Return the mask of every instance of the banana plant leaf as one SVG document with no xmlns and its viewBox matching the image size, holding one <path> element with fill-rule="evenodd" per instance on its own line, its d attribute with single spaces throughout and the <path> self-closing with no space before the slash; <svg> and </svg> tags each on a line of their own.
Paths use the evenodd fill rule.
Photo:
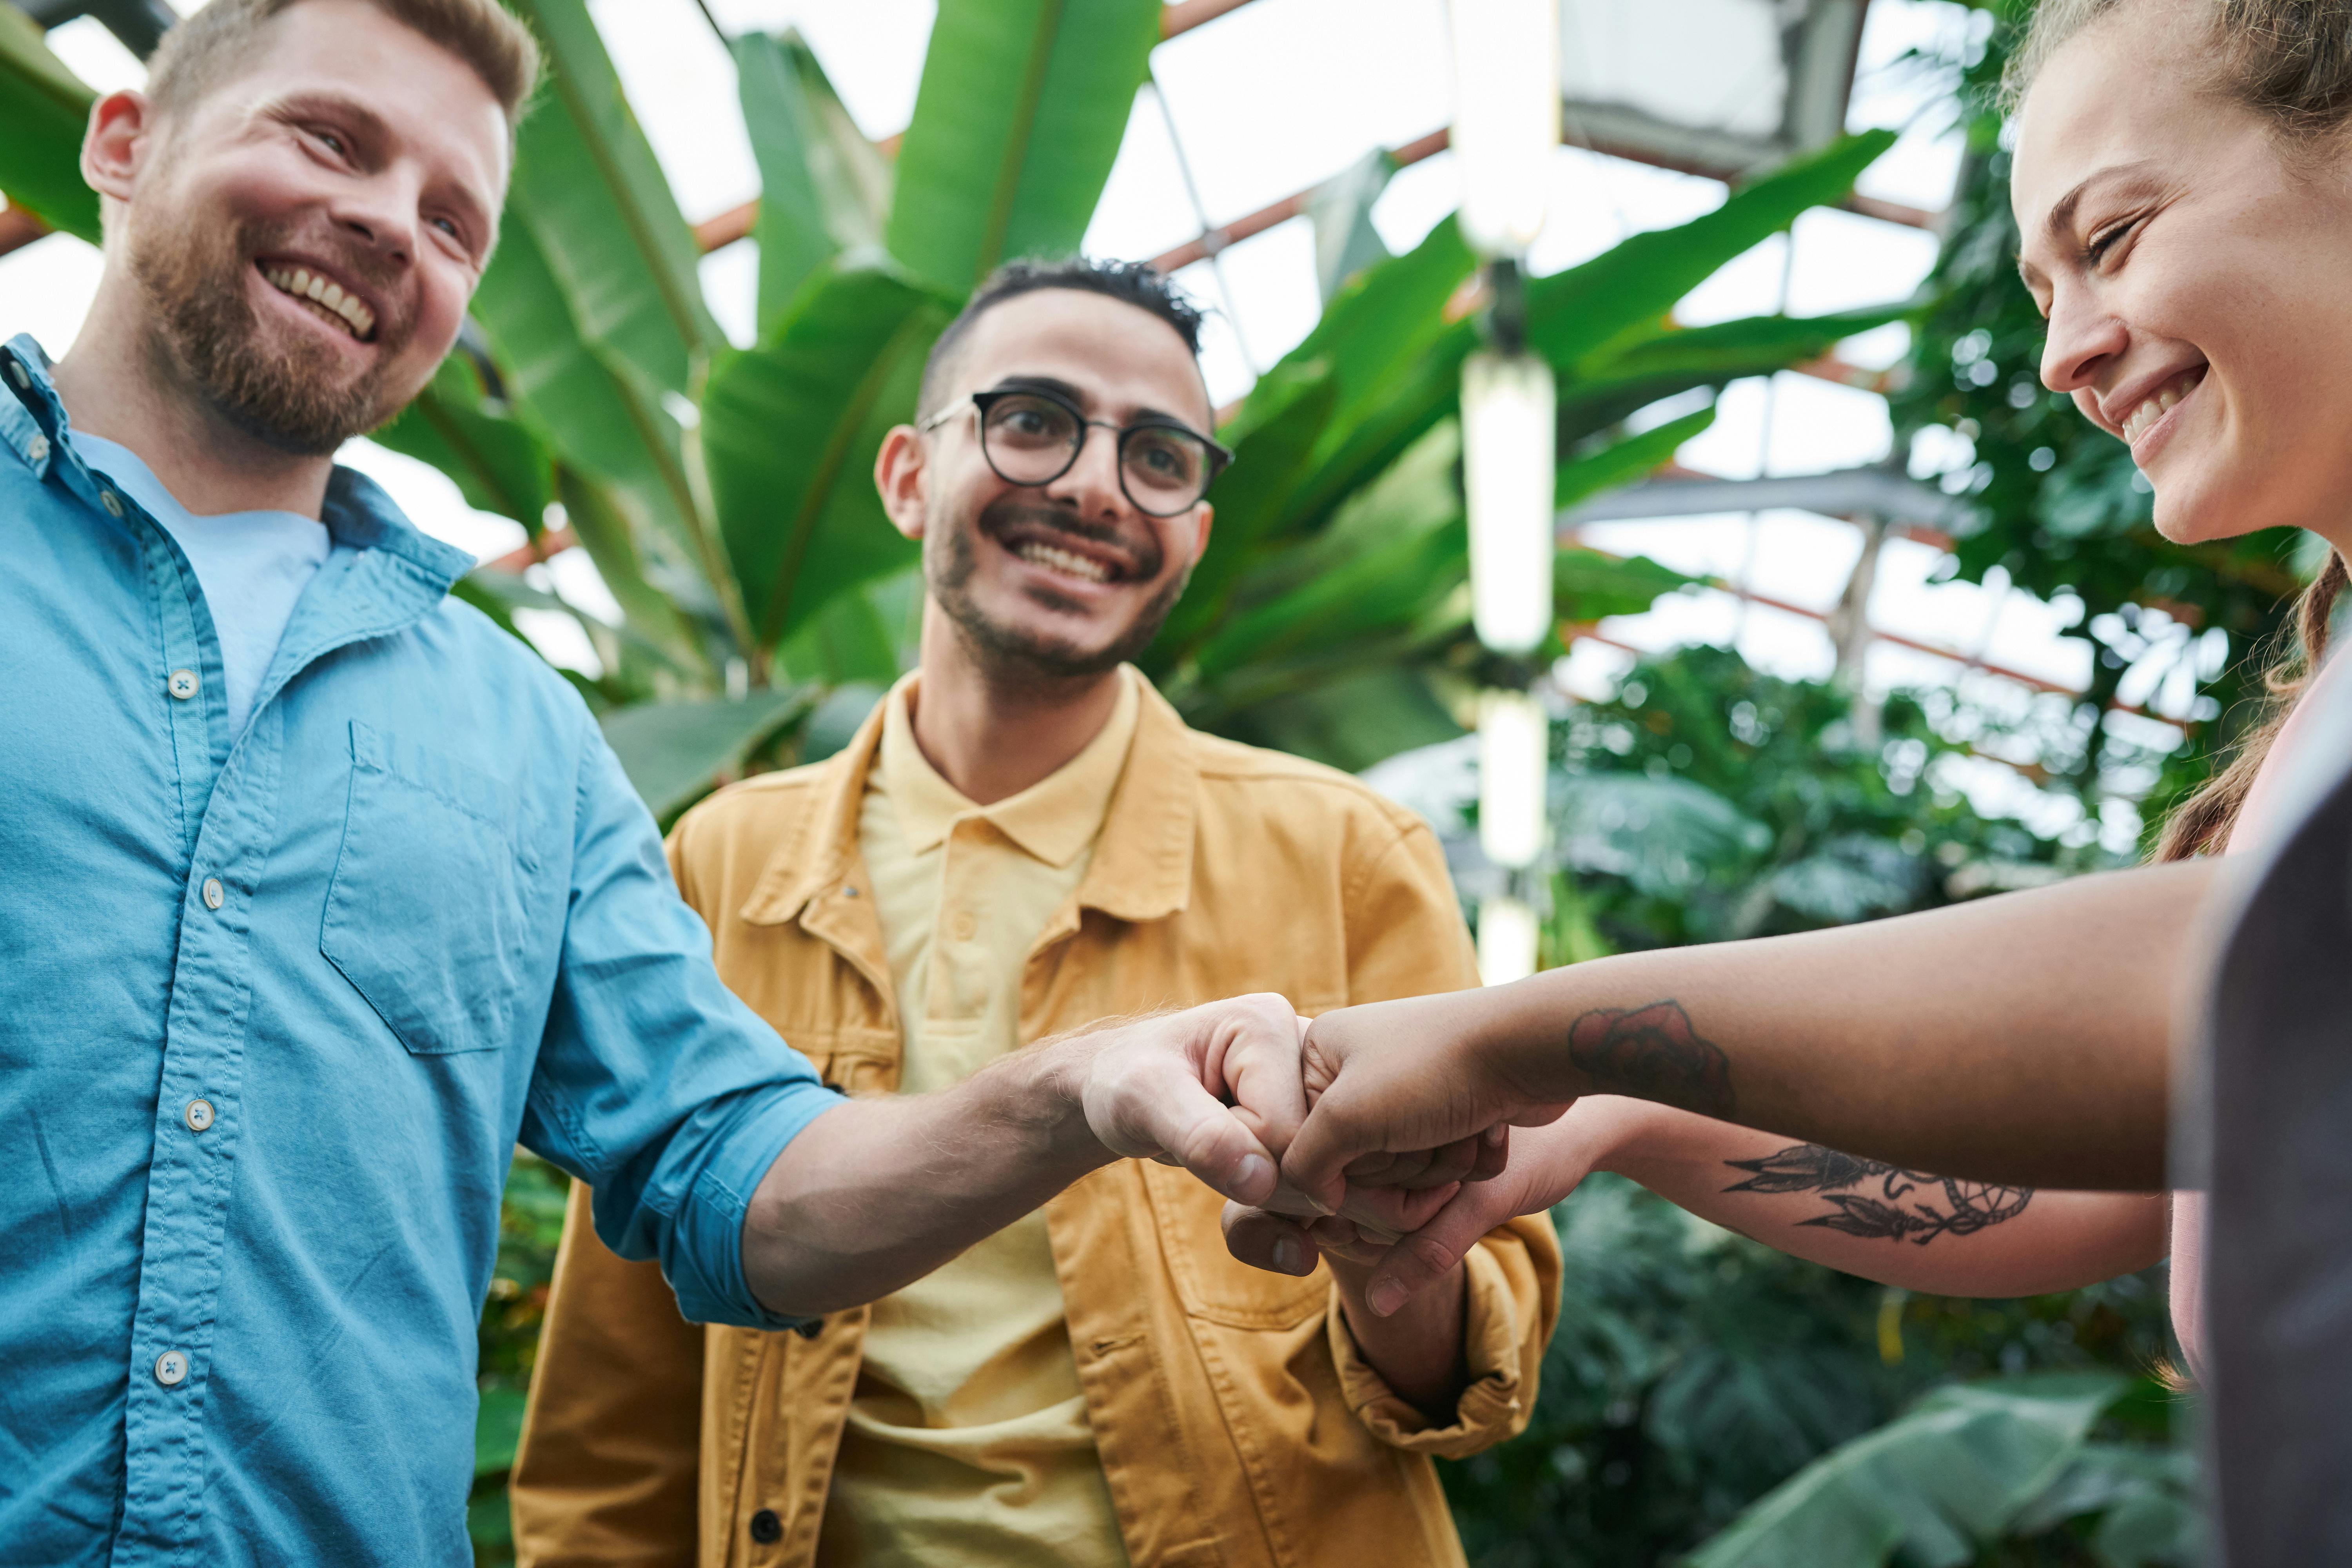
<svg viewBox="0 0 2352 1568">
<path fill-rule="evenodd" d="M 1671 459 L 1679 447 L 1711 426 L 1717 412 L 1713 404 L 1639 434 L 1614 441 L 1594 452 L 1574 456 L 1558 466 L 1554 506 L 1563 510 L 1601 492 L 1640 480 Z"/>
<path fill-rule="evenodd" d="M 714 776 L 738 767 L 753 752 L 810 710 L 818 694 L 811 688 L 756 689 L 744 700 L 637 704 L 606 714 L 601 721 L 605 736 L 631 781 L 656 817 L 665 821 L 706 791 Z"/>
<path fill-rule="evenodd" d="M 2061 1478 L 2083 1449 L 2094 1424 L 2128 1386 L 2119 1376 L 2084 1373 L 1996 1380 L 1937 1389 L 1895 1421 L 1826 1455 L 1763 1498 L 1686 1561 L 1690 1568 L 1817 1568 L 1825 1563 L 1877 1568 L 1896 1557 L 1923 1568 L 1962 1568 Z"/>
<path fill-rule="evenodd" d="M 1410 665 L 1390 664 L 1339 677 L 1308 689 L 1268 695 L 1228 719 L 1220 731 L 1230 738 L 1303 756 L 1357 773 L 1398 752 L 1455 739 L 1465 731 L 1431 688 L 1426 670 Z"/>
<path fill-rule="evenodd" d="M 756 350 L 725 356 L 712 375 L 704 407 L 702 432 L 714 496 L 759 647 L 790 637 L 835 595 L 912 563 L 919 548 L 897 531 L 882 510 L 871 473 L 882 439 L 892 425 L 912 419 L 924 356 L 952 311 L 952 302 L 891 268 L 847 265 L 845 259 L 803 289 L 793 310 Z"/>
<path fill-rule="evenodd" d="M 940 0 L 912 119 L 897 159 L 897 190 L 886 238 L 890 254 L 915 273 L 961 298 L 1002 261 L 1025 256 L 1059 257 L 1076 253 L 1109 173 L 1161 23 L 1160 0 Z"/>
<path fill-rule="evenodd" d="M 759 247 L 758 326 L 762 336 L 779 321 L 802 286 L 835 253 L 879 248 L 889 206 L 892 180 L 889 163 L 857 128 L 807 44 L 793 30 L 780 35 L 747 34 L 734 43 L 741 109 L 761 175 L 761 188 L 754 237 Z"/>
<path fill-rule="evenodd" d="M 1583 374 L 1591 362 L 1654 331 L 1676 302 L 1727 262 L 1791 224 L 1805 209 L 1840 200 L 1862 173 L 1895 142 L 1893 131 L 1875 131 L 1842 138 L 1731 194 L 1722 205 L 1682 226 L 1635 235 L 1584 264 L 1528 282 L 1528 331 L 1530 346 L 1561 369 Z"/>
<path fill-rule="evenodd" d="M 570 301 L 530 224 L 511 224 L 477 293 L 474 309 L 494 349 L 512 410 L 569 469 L 606 483 L 615 513 L 626 525 L 635 575 L 711 621 L 734 628 L 741 625 L 740 601 L 689 473 L 682 430 L 650 383 L 620 368 L 593 347 L 580 330 Z"/>
<path fill-rule="evenodd" d="M 51 226 L 96 244 L 100 238 L 99 198 L 81 178 L 78 159 L 94 94 L 47 47 L 41 26 L 17 8 L 0 3 L 0 193 Z"/>
<path fill-rule="evenodd" d="M 778 663 L 791 679 L 835 686 L 887 687 L 917 657 L 924 585 L 919 568 L 913 566 L 834 597 L 778 650 Z"/>
<path fill-rule="evenodd" d="M 440 367 L 426 392 L 387 426 L 372 434 L 377 443 L 427 462 L 453 479 L 470 506 L 520 521 L 535 534 L 554 495 L 553 455 L 523 425 L 487 404 L 481 375 L 465 353 L 453 353 Z"/>
<path fill-rule="evenodd" d="M 700 359 L 722 340 L 702 298 L 694 239 L 626 99 L 583 0 L 514 0 L 546 47 L 549 68 L 542 100 L 520 127 L 507 220 L 531 227 L 583 340 L 657 390 L 690 395 Z"/>
</svg>

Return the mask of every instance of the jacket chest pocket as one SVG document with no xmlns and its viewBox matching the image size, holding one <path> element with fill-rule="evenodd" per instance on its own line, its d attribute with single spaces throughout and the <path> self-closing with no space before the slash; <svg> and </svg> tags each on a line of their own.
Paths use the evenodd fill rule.
<svg viewBox="0 0 2352 1568">
<path fill-rule="evenodd" d="M 508 1042 L 513 1025 L 526 937 L 521 892 L 536 863 L 515 847 L 511 803 L 498 783 L 425 749 L 403 744 L 356 722 L 352 725 L 352 765 L 345 826 L 326 901 L 320 948 L 413 1054 L 439 1055 L 499 1048 Z"/>
<path fill-rule="evenodd" d="M 1156 1219 L 1166 1261 L 1182 1307 L 1192 1317 L 1233 1328 L 1286 1331 L 1328 1307 L 1332 1280 L 1328 1269 L 1320 1265 L 1305 1279 L 1262 1271 L 1234 1259 L 1226 1247 L 1222 1229 L 1223 1198 L 1185 1171 L 1139 1161 Z"/>
</svg>

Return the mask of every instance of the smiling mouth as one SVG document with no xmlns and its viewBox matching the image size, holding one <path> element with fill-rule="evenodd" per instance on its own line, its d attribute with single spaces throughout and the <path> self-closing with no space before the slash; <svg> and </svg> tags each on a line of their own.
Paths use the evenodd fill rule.
<svg viewBox="0 0 2352 1568">
<path fill-rule="evenodd" d="M 1101 561 L 1036 540 L 1028 540 L 1013 547 L 1013 553 L 1025 562 L 1097 584 L 1108 584 L 1117 580 L 1120 574 Z"/>
<path fill-rule="evenodd" d="M 2128 445 L 2136 446 L 2143 434 L 2201 384 L 2206 367 L 2200 366 L 2169 379 L 2138 404 L 2119 424 L 2120 433 Z"/>
<path fill-rule="evenodd" d="M 376 323 L 374 312 L 355 295 L 345 292 L 340 285 L 302 267 L 261 263 L 258 268 L 266 280 L 273 287 L 310 309 L 319 318 L 344 330 L 359 342 L 373 342 Z"/>
</svg>

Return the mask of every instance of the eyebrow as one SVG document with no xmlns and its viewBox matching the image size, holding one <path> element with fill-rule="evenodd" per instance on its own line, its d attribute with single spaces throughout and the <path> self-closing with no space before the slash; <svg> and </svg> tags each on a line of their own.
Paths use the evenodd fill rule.
<svg viewBox="0 0 2352 1568">
<path fill-rule="evenodd" d="M 288 95 L 267 104 L 267 111 L 282 117 L 315 112 L 344 119 L 377 148 L 370 162 L 381 162 L 383 147 L 397 139 L 387 120 L 354 96 L 328 89 L 310 89 Z M 465 210 L 465 216 L 478 237 L 478 256 L 487 257 L 496 237 L 495 209 L 480 201 L 462 179 L 453 178 L 445 183 L 447 192 Z"/>
<path fill-rule="evenodd" d="M 1040 375 L 1009 374 L 1000 378 L 993 390 L 1005 391 L 1033 390 L 1053 393 L 1076 405 L 1083 410 L 1092 410 L 1097 400 L 1079 387 L 1055 377 Z M 1171 423 L 1199 434 L 1198 428 L 1192 422 L 1176 414 L 1146 405 L 1133 410 L 1132 421 Z"/>
</svg>

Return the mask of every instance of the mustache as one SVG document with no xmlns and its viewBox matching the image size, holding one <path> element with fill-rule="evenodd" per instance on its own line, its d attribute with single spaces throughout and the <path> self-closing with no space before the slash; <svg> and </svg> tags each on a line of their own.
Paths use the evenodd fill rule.
<svg viewBox="0 0 2352 1568">
<path fill-rule="evenodd" d="M 335 276 L 365 290 L 375 310 L 374 343 L 388 350 L 404 345 L 415 329 L 415 314 L 402 269 L 368 248 L 355 244 L 334 228 L 311 222 L 247 222 L 239 224 L 236 245 L 244 265 L 250 266 L 260 257 L 288 253 L 311 258 Z"/>
<path fill-rule="evenodd" d="M 1136 534 L 1115 524 L 1089 521 L 1065 508 L 1026 500 L 1016 496 L 1001 496 L 982 510 L 976 520 L 977 529 L 1001 543 L 1016 529 L 1057 533 L 1117 552 L 1125 561 L 1125 580 L 1150 582 L 1159 576 L 1165 566 L 1165 552 L 1156 536 L 1148 529 Z"/>
</svg>

